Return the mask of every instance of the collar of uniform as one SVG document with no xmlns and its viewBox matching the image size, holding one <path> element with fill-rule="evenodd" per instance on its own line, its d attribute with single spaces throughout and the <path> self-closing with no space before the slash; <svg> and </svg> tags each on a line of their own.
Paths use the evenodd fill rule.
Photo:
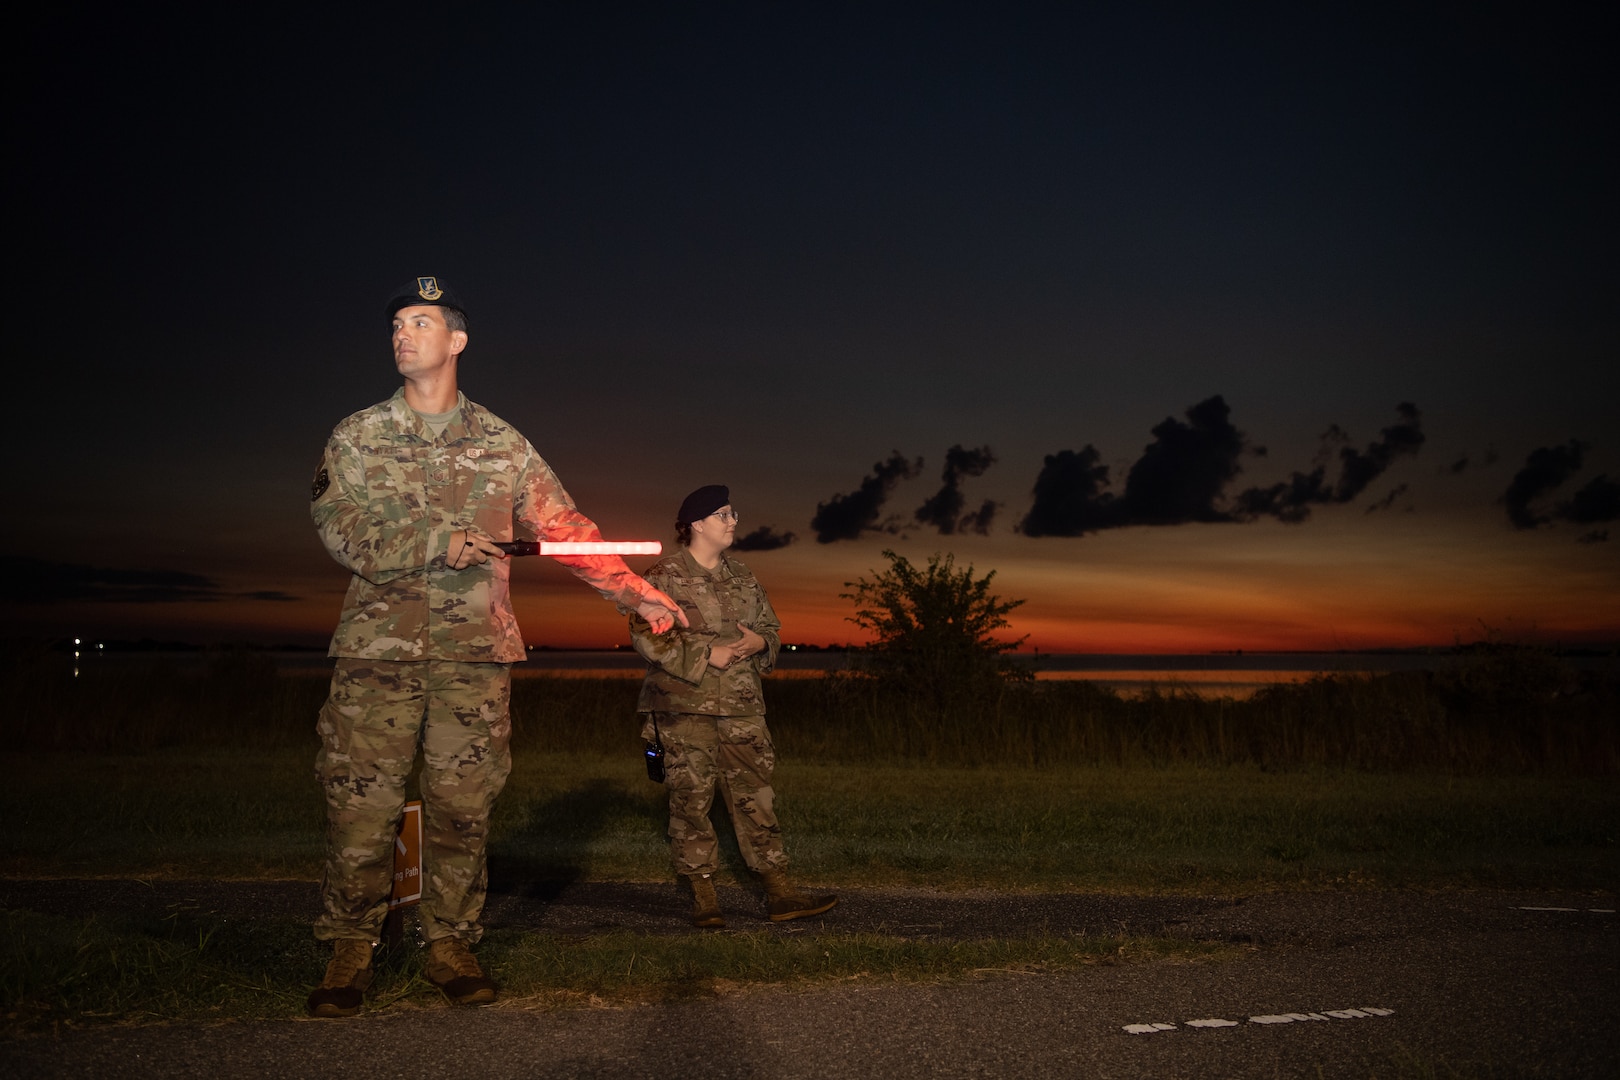
<svg viewBox="0 0 1620 1080">
<path fill-rule="evenodd" d="M 463 392 L 458 391 L 458 418 L 450 422 L 444 430 L 444 438 L 446 442 L 453 442 L 483 438 L 485 433 L 474 408 Z"/>
<path fill-rule="evenodd" d="M 396 433 L 413 435 L 425 442 L 431 443 L 435 441 L 432 433 L 415 410 L 405 401 L 404 388 L 400 387 L 387 403 L 390 421 Z M 464 392 L 458 390 L 457 403 L 459 419 L 451 421 L 444 429 L 444 441 L 448 443 L 483 437 L 484 430 Z"/>
<path fill-rule="evenodd" d="M 722 579 L 732 576 L 730 564 L 724 551 L 720 552 L 720 562 L 712 570 L 699 564 L 692 555 L 688 547 L 680 546 L 678 551 L 689 576 L 705 576 L 717 579 Z"/>
</svg>

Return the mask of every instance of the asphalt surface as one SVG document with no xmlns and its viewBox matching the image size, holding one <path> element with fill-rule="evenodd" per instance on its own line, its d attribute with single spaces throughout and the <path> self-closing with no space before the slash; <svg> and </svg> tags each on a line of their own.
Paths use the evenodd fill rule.
<svg viewBox="0 0 1620 1080">
<path fill-rule="evenodd" d="M 1104 1077 L 1487 1076 L 1612 1077 L 1620 1074 L 1620 921 L 1613 894 L 1481 891 L 1373 891 L 1267 894 L 1238 899 L 936 893 L 918 890 L 845 890 L 840 905 L 819 920 L 773 925 L 758 917 L 758 900 L 740 890 L 721 891 L 734 929 L 813 935 L 863 932 L 950 939 L 1024 933 L 1166 935 L 1241 944 L 1237 960 L 1093 966 L 1060 973 L 985 972 L 965 981 L 925 986 L 863 982 L 804 990 L 752 990 L 669 1004 L 546 1011 L 515 1001 L 475 1010 L 444 1008 L 396 1010 L 339 1021 L 300 1020 L 102 1029 L 0 1042 L 0 1070 L 12 1077 L 578 1077 L 741 1078 Z M 304 882 L 0 881 L 0 906 L 49 910 L 193 910 L 255 916 L 313 913 L 314 885 Z M 549 884 L 526 894 L 492 894 L 486 922 L 555 933 L 688 933 L 673 885 Z"/>
</svg>

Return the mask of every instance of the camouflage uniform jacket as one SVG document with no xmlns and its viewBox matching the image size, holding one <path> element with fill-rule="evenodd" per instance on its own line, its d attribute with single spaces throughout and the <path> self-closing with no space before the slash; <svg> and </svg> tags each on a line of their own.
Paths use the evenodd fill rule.
<svg viewBox="0 0 1620 1080">
<path fill-rule="evenodd" d="M 312 488 L 312 516 L 321 540 L 334 559 L 353 573 L 329 656 L 387 660 L 445 660 L 511 663 L 527 657 L 509 597 L 510 560 L 496 559 L 458 571 L 448 569 L 447 554 L 452 532 L 471 526 L 498 540 L 512 540 L 516 522 L 536 538 L 551 540 L 600 540 L 596 525 L 579 512 L 553 472 L 518 430 L 458 393 L 459 413 L 437 438 L 405 400 L 402 388 L 389 400 L 349 416 L 332 431 Z M 583 557 L 558 560 L 626 612 L 638 605 L 643 583 L 618 557 Z"/>
<path fill-rule="evenodd" d="M 766 713 L 760 678 L 773 670 L 780 646 L 780 623 L 762 587 L 743 563 L 722 553 L 719 565 L 712 571 L 701 566 L 684 547 L 660 560 L 647 573 L 647 581 L 671 596 L 684 611 L 691 625 L 656 636 L 640 616 L 631 618 L 632 639 L 638 652 L 649 664 L 638 704 L 638 711 L 735 716 L 760 715 Z M 721 671 L 708 665 L 711 647 L 740 640 L 740 626 L 748 626 L 766 641 L 766 649 Z"/>
</svg>

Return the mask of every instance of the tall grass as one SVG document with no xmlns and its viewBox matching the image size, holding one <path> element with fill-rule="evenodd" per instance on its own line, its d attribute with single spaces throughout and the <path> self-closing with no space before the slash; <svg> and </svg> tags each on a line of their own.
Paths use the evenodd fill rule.
<svg viewBox="0 0 1620 1080">
<path fill-rule="evenodd" d="M 1247 700 L 1207 699 L 1171 687 L 1130 699 L 1088 682 L 1041 681 L 998 684 L 959 697 L 944 710 L 891 681 L 842 672 L 818 678 L 773 680 L 767 691 L 771 724 L 782 753 L 804 761 L 890 764 L 1059 766 L 1196 764 L 1438 771 L 1461 774 L 1546 772 L 1575 775 L 1613 775 L 1620 770 L 1620 688 L 1613 677 L 1576 673 L 1545 650 L 1511 646 L 1484 650 L 1456 668 L 1369 676 L 1341 674 L 1267 688 Z M 326 676 L 279 673 L 268 656 L 223 650 L 195 674 L 157 665 L 75 675 L 45 656 L 15 655 L 5 684 L 7 708 L 0 716 L 6 746 L 21 750 L 145 751 L 170 746 L 264 747 L 313 744 L 314 719 L 326 692 Z M 633 753 L 637 743 L 635 679 L 526 676 L 513 681 L 514 744 L 557 752 L 595 754 Z"/>
<path fill-rule="evenodd" d="M 987 763 L 1044 766 L 1075 764 L 1153 765 L 1175 763 L 1440 771 L 1462 773 L 1549 771 L 1579 775 L 1613 775 L 1620 766 L 1620 695 L 1614 680 L 1579 675 L 1535 657 L 1493 658 L 1449 671 L 1329 675 L 1264 689 L 1249 699 L 1205 698 L 1170 687 L 1130 699 L 1087 682 L 1008 683 L 941 716 L 900 689 L 855 678 L 803 680 L 771 687 L 772 724 L 784 751 L 826 761 L 912 760 L 938 764 Z"/>
</svg>

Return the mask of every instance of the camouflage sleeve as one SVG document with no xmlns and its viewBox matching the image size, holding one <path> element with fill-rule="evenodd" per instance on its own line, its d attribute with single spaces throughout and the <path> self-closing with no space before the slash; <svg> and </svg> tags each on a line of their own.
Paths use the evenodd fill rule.
<svg viewBox="0 0 1620 1080">
<path fill-rule="evenodd" d="M 766 641 L 766 649 L 752 658 L 760 675 L 768 675 L 773 672 L 779 654 L 781 642 L 780 637 L 781 624 L 762 586 L 759 591 L 761 601 L 761 611 L 752 629 Z"/>
<path fill-rule="evenodd" d="M 514 516 L 536 539 L 552 541 L 594 541 L 602 539 L 599 527 L 578 509 L 551 468 L 526 441 L 520 452 L 521 478 L 517 488 Z M 617 556 L 573 556 L 554 559 L 607 599 L 615 602 L 622 615 L 639 607 L 648 584 Z"/>
<path fill-rule="evenodd" d="M 357 576 L 376 584 L 423 570 L 433 558 L 442 558 L 448 547 L 450 529 L 433 527 L 427 519 L 390 520 L 372 513 L 367 493 L 364 463 L 354 445 L 338 429 L 328 441 L 313 484 L 311 514 L 322 543 L 334 559 Z"/>
<path fill-rule="evenodd" d="M 669 595 L 683 608 L 692 624 L 688 627 L 675 626 L 665 634 L 654 634 L 646 620 L 634 614 L 630 620 L 632 642 L 637 652 L 643 659 L 672 676 L 695 686 L 702 682 L 708 669 L 710 650 L 717 636 L 714 631 L 705 625 L 697 608 L 689 603 L 672 581 L 655 566 L 647 578 L 648 583 Z"/>
</svg>

